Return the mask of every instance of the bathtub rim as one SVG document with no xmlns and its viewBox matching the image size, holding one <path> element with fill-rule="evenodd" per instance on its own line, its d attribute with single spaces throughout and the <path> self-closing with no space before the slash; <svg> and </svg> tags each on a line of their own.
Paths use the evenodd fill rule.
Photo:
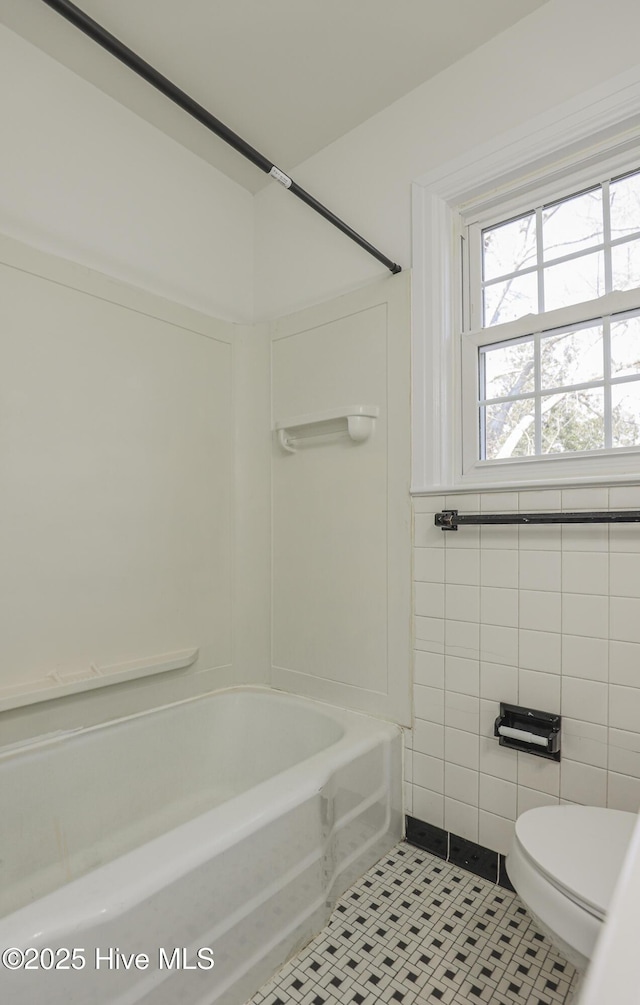
<svg viewBox="0 0 640 1005">
<path fill-rule="evenodd" d="M 22 754 L 64 741 L 78 734 L 87 734 L 108 729 L 124 723 L 147 717 L 157 712 L 197 703 L 218 696 L 239 693 L 251 693 L 274 696 L 286 703 L 308 706 L 319 706 L 321 710 L 326 710 L 327 717 L 337 719 L 343 726 L 342 717 L 349 722 L 355 717 L 398 729 L 402 731 L 406 728 L 392 720 L 376 716 L 368 712 L 337 706 L 323 700 L 295 694 L 265 685 L 244 684 L 212 689 L 193 695 L 153 706 L 85 726 L 82 725 L 53 731 L 3 745 L 0 742 L 0 763 Z"/>
<path fill-rule="evenodd" d="M 243 686 L 219 689 L 83 728 L 66 731 L 11 750 L 12 754 L 18 755 L 76 735 L 152 714 L 156 711 L 239 691 L 272 695 L 294 706 L 320 706 L 331 711 L 344 727 L 343 735 L 327 747 L 220 804 L 156 836 L 1 917 L 0 922 L 0 943 L 11 945 L 55 944 L 58 934 L 79 935 L 90 926 L 122 914 L 163 886 L 173 883 L 203 863 L 318 793 L 338 770 L 382 743 L 386 746 L 398 745 L 398 756 L 402 758 L 402 727 L 376 717 L 268 688 Z M 221 831 L 200 841 L 186 840 L 212 824 L 216 816 Z M 39 905 L 36 931 L 33 907 Z M 244 804 L 242 816 L 237 813 L 239 804 Z M 92 906 L 78 910 L 79 903 Z"/>
</svg>

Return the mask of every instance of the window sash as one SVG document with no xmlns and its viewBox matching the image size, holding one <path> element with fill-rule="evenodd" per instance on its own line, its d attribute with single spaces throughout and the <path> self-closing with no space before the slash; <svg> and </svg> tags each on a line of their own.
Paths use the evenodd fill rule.
<svg viewBox="0 0 640 1005">
<path fill-rule="evenodd" d="M 640 446 L 613 448 L 611 426 L 611 387 L 639 380 L 637 375 L 611 376 L 610 324 L 634 315 L 640 308 L 640 288 L 634 290 L 607 294 L 595 300 L 537 315 L 531 315 L 504 324 L 462 333 L 460 339 L 461 367 L 461 396 L 462 468 L 465 475 L 498 465 L 540 464 L 560 458 L 571 463 L 578 459 L 640 453 Z M 570 451 L 548 454 L 542 452 L 541 438 L 542 422 L 542 400 L 558 393 L 604 388 L 604 444 L 602 448 L 586 451 Z M 575 384 L 552 387 L 541 387 L 540 342 L 544 337 L 575 327 L 584 327 L 590 323 L 603 323 L 605 343 L 605 367 L 602 378 Z M 483 458 L 485 404 L 533 399 L 535 407 L 535 453 L 526 457 Z M 484 399 L 480 394 L 480 349 L 491 346 L 498 346 L 533 339 L 535 348 L 535 386 L 531 392 Z"/>
<path fill-rule="evenodd" d="M 610 184 L 626 177 L 640 174 L 635 152 L 624 164 L 617 158 L 596 168 L 585 184 L 579 184 L 576 176 L 569 176 L 561 192 L 550 183 L 535 193 L 530 191 L 507 212 L 504 205 L 490 215 L 482 214 L 470 222 L 459 216 L 462 252 L 460 278 L 463 294 L 461 349 L 462 379 L 461 391 L 463 475 L 472 468 L 490 465 L 498 459 L 486 457 L 486 423 L 489 406 L 500 403 L 531 400 L 534 405 L 534 444 L 531 456 L 499 459 L 511 464 L 524 460 L 539 462 L 558 456 L 569 460 L 591 454 L 638 451 L 640 447 L 614 447 L 612 441 L 612 386 L 633 381 L 634 377 L 611 378 L 610 318 L 618 316 L 622 319 L 640 306 L 640 286 L 626 291 L 613 290 L 613 250 L 639 239 L 640 230 L 611 239 Z M 603 447 L 593 451 L 569 451 L 546 455 L 542 446 L 543 402 L 554 395 L 592 389 L 603 391 Z M 578 329 L 590 323 L 603 324 L 604 350 L 603 376 L 597 380 L 543 389 L 541 385 L 541 340 L 555 331 Z M 549 208 L 567 203 L 591 192 L 601 192 L 601 220 L 602 240 L 576 251 L 554 256 L 545 251 L 543 236 L 543 213 Z M 480 390 L 484 357 L 479 350 L 490 345 L 497 347 L 526 339 L 534 340 L 535 389 L 525 393 L 494 398 L 481 397 Z M 545 310 L 545 284 L 547 269 L 597 254 L 602 256 L 605 292 L 602 296 L 553 310 Z M 518 270 L 484 278 L 483 233 L 526 217 L 531 217 L 535 225 L 535 263 Z M 536 277 L 536 311 L 511 321 L 485 326 L 485 290 L 523 275 Z M 473 421 L 469 415 L 473 407 Z"/>
<path fill-rule="evenodd" d="M 575 325 L 584 324 L 601 318 L 630 312 L 640 307 L 640 287 L 625 291 L 616 291 L 591 300 L 534 315 L 530 314 L 518 319 L 489 327 L 478 327 L 470 331 L 462 331 L 461 336 L 463 340 L 471 340 L 477 347 L 492 345 Z"/>
<path fill-rule="evenodd" d="M 514 465 L 523 461 L 538 463 L 560 456 L 566 461 L 591 455 L 600 456 L 621 452 L 638 451 L 640 447 L 612 447 L 611 386 L 632 381 L 633 377 L 612 378 L 610 372 L 609 320 L 613 317 L 623 318 L 640 307 L 640 287 L 624 291 L 612 290 L 612 250 L 639 238 L 639 232 L 611 240 L 609 205 L 609 179 L 603 180 L 600 172 L 600 182 L 578 189 L 575 182 L 563 196 L 536 200 L 534 207 L 531 197 L 520 204 L 518 212 L 506 216 L 504 211 L 491 217 L 468 224 L 460 217 L 463 253 L 461 283 L 466 272 L 467 279 L 463 286 L 462 324 L 468 328 L 461 333 L 463 473 L 500 462 Z M 484 290 L 514 276 L 537 275 L 537 306 L 544 305 L 545 268 L 579 259 L 598 252 L 604 252 L 605 293 L 599 297 L 552 310 L 542 310 L 510 321 L 484 326 Z M 552 395 L 592 389 L 604 389 L 604 447 L 591 451 L 569 451 L 556 454 L 542 453 L 542 401 Z M 544 389 L 540 385 L 540 342 L 544 336 L 592 323 L 604 323 L 606 350 L 605 370 L 602 379 Z M 569 200 L 594 189 L 602 190 L 603 210 L 603 239 L 593 246 L 553 258 L 545 258 L 542 237 L 542 213 L 548 206 Z M 481 348 L 508 344 L 525 339 L 534 339 L 536 389 L 527 393 L 495 399 L 480 398 Z M 483 275 L 483 232 L 531 213 L 535 214 L 536 236 L 536 261 L 534 265 L 485 281 Z M 485 458 L 485 454 L 487 404 L 531 399 L 534 403 L 534 453 L 527 457 Z M 637 154 L 632 172 L 637 174 Z M 624 177 L 619 171 L 613 178 Z"/>
<path fill-rule="evenodd" d="M 603 423 L 603 450 L 640 449 L 640 443 L 631 447 L 614 445 L 614 413 L 612 405 L 612 389 L 628 384 L 640 385 L 640 371 L 615 376 L 612 372 L 611 325 L 633 318 L 640 318 L 640 312 L 636 310 L 606 317 L 597 317 L 582 325 L 541 331 L 531 336 L 505 342 L 489 343 L 486 348 L 496 349 L 526 343 L 532 344 L 532 358 L 534 369 L 533 389 L 513 394 L 487 396 L 483 391 L 486 356 L 479 346 L 477 359 L 478 373 L 478 393 L 479 457 L 480 461 L 497 459 L 486 457 L 486 427 L 487 409 L 493 406 L 528 401 L 533 404 L 534 451 L 530 456 L 544 457 L 551 456 L 551 452 L 544 451 L 542 445 L 544 406 L 552 398 L 572 394 L 579 391 L 602 391 Z M 591 327 L 596 326 L 602 329 L 602 368 L 601 375 L 579 382 L 566 381 L 562 384 L 544 384 L 542 377 L 541 353 L 545 340 Z M 558 451 L 570 457 L 591 452 L 590 450 L 574 451 Z"/>
<path fill-rule="evenodd" d="M 505 202 L 481 213 L 462 209 L 460 219 L 461 230 L 466 233 L 465 247 L 467 259 L 465 263 L 467 294 L 469 309 L 464 325 L 467 331 L 488 327 L 484 323 L 484 291 L 512 279 L 537 276 L 537 315 L 544 314 L 544 286 L 546 270 L 592 255 L 603 254 L 605 295 L 613 290 L 612 265 L 613 250 L 640 240 L 640 228 L 629 234 L 611 238 L 610 185 L 633 175 L 640 175 L 637 151 L 605 160 L 587 174 L 582 171 L 568 177 L 560 188 L 550 181 L 514 199 L 505 195 Z M 545 254 L 543 238 L 543 211 L 595 191 L 602 191 L 602 240 L 578 251 L 550 257 Z M 505 225 L 531 215 L 535 218 L 536 238 L 536 263 L 486 279 L 483 274 L 483 232 Z"/>
</svg>

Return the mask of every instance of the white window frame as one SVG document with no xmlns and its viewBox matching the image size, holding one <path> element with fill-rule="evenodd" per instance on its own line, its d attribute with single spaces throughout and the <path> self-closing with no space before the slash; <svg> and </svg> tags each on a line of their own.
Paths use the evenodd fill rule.
<svg viewBox="0 0 640 1005">
<path fill-rule="evenodd" d="M 463 451 L 463 438 L 476 437 L 469 426 L 463 429 L 461 335 L 464 316 L 461 241 L 463 237 L 462 218 L 472 212 L 481 216 L 512 200 L 515 205 L 527 193 L 555 185 L 577 191 L 582 177 L 591 179 L 600 164 L 628 164 L 633 152 L 640 165 L 640 71 L 635 70 L 522 126 L 413 182 L 412 403 L 413 435 L 412 493 L 571 484 L 597 484 L 640 480 L 640 456 L 637 450 L 598 451 L 591 454 L 561 455 L 478 462 Z M 601 313 L 623 311 L 636 304 L 637 294 L 613 293 Z M 498 325 L 489 330 L 492 342 L 499 341 Z M 469 409 L 465 409 L 465 423 L 469 421 Z M 472 366 L 468 352 L 465 367 Z M 556 313 L 566 315 L 567 307 Z"/>
</svg>

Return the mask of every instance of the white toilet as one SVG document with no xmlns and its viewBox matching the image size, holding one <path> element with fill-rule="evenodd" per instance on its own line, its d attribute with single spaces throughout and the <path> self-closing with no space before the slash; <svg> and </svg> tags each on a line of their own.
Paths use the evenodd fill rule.
<svg viewBox="0 0 640 1005">
<path fill-rule="evenodd" d="M 519 896 L 539 927 L 564 957 L 580 971 L 586 969 L 602 926 L 637 818 L 635 814 L 616 810 L 574 805 L 540 807 L 523 813 L 516 822 L 514 838 L 506 862 L 507 873 Z"/>
</svg>

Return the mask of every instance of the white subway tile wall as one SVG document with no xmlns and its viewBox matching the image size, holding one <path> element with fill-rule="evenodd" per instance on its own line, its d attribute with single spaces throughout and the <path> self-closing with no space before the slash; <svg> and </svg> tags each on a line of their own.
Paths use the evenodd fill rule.
<svg viewBox="0 0 640 1005">
<path fill-rule="evenodd" d="M 640 486 L 490 493 L 474 496 L 423 497 L 414 499 L 414 729 L 406 734 L 405 784 L 407 813 L 502 853 L 507 853 L 517 815 L 535 806 L 572 802 L 636 811 L 640 808 L 640 524 L 462 527 L 458 532 L 443 532 L 434 526 L 434 513 L 448 507 L 464 512 L 534 512 L 543 510 L 640 509 Z M 500 747 L 492 732 L 500 701 L 531 706 L 563 715 L 562 762 L 558 763 Z"/>
</svg>

